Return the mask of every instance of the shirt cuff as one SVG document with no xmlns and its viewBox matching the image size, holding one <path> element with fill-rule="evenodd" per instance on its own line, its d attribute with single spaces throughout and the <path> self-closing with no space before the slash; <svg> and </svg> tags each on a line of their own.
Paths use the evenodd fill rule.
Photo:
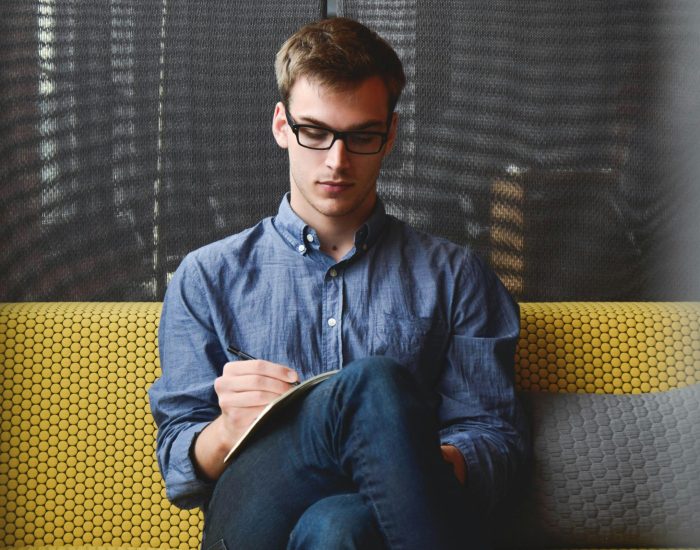
<svg viewBox="0 0 700 550">
<path fill-rule="evenodd" d="M 166 494 L 169 500 L 179 507 L 186 509 L 205 506 L 216 483 L 202 476 L 196 469 L 191 452 L 196 437 L 202 432 L 209 422 L 204 422 L 191 425 L 179 433 L 171 448 L 171 457 L 178 457 L 177 462 L 172 464 L 166 483 Z"/>
</svg>

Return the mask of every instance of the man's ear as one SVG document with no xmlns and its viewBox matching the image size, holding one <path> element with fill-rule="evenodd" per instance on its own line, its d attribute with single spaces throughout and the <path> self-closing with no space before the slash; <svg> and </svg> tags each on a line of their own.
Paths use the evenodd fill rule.
<svg viewBox="0 0 700 550">
<path fill-rule="evenodd" d="M 273 117 L 272 126 L 272 133 L 277 143 L 280 147 L 285 149 L 288 148 L 288 133 L 286 130 L 287 123 L 286 118 L 286 111 L 283 103 L 279 101 L 276 105 Z"/>
<path fill-rule="evenodd" d="M 390 124 L 387 142 L 385 146 L 383 155 L 386 156 L 390 153 L 393 148 L 397 134 L 398 122 L 399 114 L 395 112 L 392 115 L 392 119 Z"/>
</svg>

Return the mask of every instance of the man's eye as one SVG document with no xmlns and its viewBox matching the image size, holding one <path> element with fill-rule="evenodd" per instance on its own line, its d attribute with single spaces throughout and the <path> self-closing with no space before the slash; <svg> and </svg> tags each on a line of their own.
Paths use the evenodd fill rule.
<svg viewBox="0 0 700 550">
<path fill-rule="evenodd" d="M 328 136 L 328 132 L 324 130 L 320 129 L 312 128 L 300 128 L 300 132 L 302 132 L 303 136 L 312 139 L 323 139 Z"/>
<path fill-rule="evenodd" d="M 358 133 L 354 133 L 350 135 L 353 142 L 359 144 L 366 144 L 371 143 L 379 139 L 377 135 L 371 134 Z"/>
</svg>

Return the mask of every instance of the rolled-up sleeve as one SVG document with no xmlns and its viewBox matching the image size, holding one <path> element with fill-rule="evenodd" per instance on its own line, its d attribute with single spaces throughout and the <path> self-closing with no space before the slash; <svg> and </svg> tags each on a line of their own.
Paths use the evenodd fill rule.
<svg viewBox="0 0 700 550">
<path fill-rule="evenodd" d="M 159 352 L 162 374 L 149 390 L 150 406 L 158 428 L 156 452 L 168 499 L 181 508 L 192 508 L 205 505 L 213 489 L 213 483 L 198 476 L 191 458 L 190 450 L 195 436 L 220 414 L 213 383 L 226 359 L 210 315 L 211 309 L 203 292 L 197 262 L 188 255 L 175 273 L 165 295 L 159 330 Z"/>
<path fill-rule="evenodd" d="M 514 353 L 519 334 L 519 308 L 493 272 L 476 256 L 468 255 L 457 280 L 453 305 L 453 328 L 446 356 L 446 365 L 438 385 L 441 401 L 439 412 L 441 424 L 441 443 L 457 447 L 464 456 L 468 470 L 468 491 L 480 506 L 491 509 L 505 496 L 527 454 L 528 442 L 526 422 L 519 405 L 514 387 Z"/>
</svg>

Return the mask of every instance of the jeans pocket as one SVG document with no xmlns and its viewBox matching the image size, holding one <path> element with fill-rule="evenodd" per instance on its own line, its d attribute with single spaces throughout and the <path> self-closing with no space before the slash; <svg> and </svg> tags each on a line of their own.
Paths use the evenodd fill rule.
<svg viewBox="0 0 700 550">
<path fill-rule="evenodd" d="M 224 539 L 221 539 L 217 541 L 212 545 L 207 547 L 207 550 L 227 550 L 227 546 L 226 545 Z"/>
</svg>

